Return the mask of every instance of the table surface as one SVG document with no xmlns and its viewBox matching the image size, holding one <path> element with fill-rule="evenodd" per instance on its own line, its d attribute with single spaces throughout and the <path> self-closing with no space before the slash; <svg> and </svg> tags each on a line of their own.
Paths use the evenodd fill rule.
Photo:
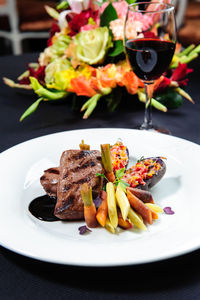
<svg viewBox="0 0 200 300">
<path fill-rule="evenodd" d="M 160 300 L 171 299 L 200 299 L 200 250 L 188 254 L 159 262 L 141 265 L 124 267 L 94 268 L 69 266 L 65 266 L 42 262 L 22 256 L 0 247 L 0 299 L 7 299 L 61 299 L 120 299 L 136 299 L 140 300 L 149 299 Z M 107 112 L 103 111 L 104 106 L 100 104 L 99 109 L 87 120 L 83 120 L 79 111 L 71 109 L 71 100 L 60 101 L 58 104 L 42 103 L 36 112 L 20 124 L 19 120 L 20 116 L 31 103 L 36 100 L 36 96 L 26 91 L 17 91 L 4 85 L 1 78 L 5 76 L 14 80 L 25 70 L 27 62 L 36 61 L 38 54 L 28 54 L 20 56 L 6 56 L 0 58 L 0 78 L 1 82 L 0 89 L 0 117 L 1 121 L 0 132 L 0 151 L 3 151 L 17 144 L 35 137 L 62 131 L 85 128 L 133 128 L 142 122 L 144 106 L 135 100 L 125 100 L 115 112 Z M 153 109 L 153 117 L 154 123 L 169 129 L 173 135 L 200 144 L 200 123 L 199 74 L 200 59 L 190 63 L 190 67 L 194 68 L 194 73 L 190 74 L 190 80 L 187 90 L 196 102 L 195 106 L 185 100 L 181 108 L 163 113 Z M 1 228 L 0 230 L 6 230 L 6 228 Z"/>
</svg>

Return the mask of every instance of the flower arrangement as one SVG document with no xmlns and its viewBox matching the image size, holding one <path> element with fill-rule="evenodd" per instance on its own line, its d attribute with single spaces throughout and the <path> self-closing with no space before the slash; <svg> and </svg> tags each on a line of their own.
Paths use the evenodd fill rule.
<svg viewBox="0 0 200 300">
<path fill-rule="evenodd" d="M 123 35 L 124 21 L 128 4 L 135 2 L 135 0 L 108 1 L 108 0 L 95 1 L 91 0 L 69 0 L 60 2 L 56 9 L 47 6 L 46 9 L 49 14 L 54 20 L 50 33 L 50 37 L 48 41 L 47 47 L 40 55 L 37 63 L 29 63 L 28 70 L 18 77 L 19 82 L 17 83 L 5 77 L 4 82 L 11 87 L 28 89 L 32 89 L 39 97 L 24 113 L 21 117 L 21 121 L 35 111 L 41 101 L 59 100 L 67 97 L 72 93 L 77 97 L 82 96 L 83 101 L 81 109 L 84 119 L 89 117 L 96 107 L 101 98 L 107 99 L 108 105 L 111 110 L 114 110 L 120 101 L 119 97 L 113 96 L 117 89 L 125 89 L 130 94 L 136 94 L 141 102 L 145 102 L 144 84 L 138 78 L 131 69 L 124 52 L 123 41 Z M 200 49 L 200 45 L 196 47 L 193 44 L 181 52 L 181 45 L 177 44 L 175 53 L 168 71 L 156 81 L 152 86 L 153 99 L 152 100 L 152 105 L 159 110 L 166 112 L 168 108 L 175 108 L 181 106 L 183 97 L 193 102 L 191 98 L 183 89 L 188 80 L 186 77 L 192 70 L 187 68 L 187 64 L 198 56 Z M 126 35 L 134 39 L 138 31 L 143 38 L 145 34 L 145 26 L 153 21 L 149 17 L 138 14 L 137 18 L 130 18 L 130 26 L 127 26 L 127 30 Z"/>
</svg>

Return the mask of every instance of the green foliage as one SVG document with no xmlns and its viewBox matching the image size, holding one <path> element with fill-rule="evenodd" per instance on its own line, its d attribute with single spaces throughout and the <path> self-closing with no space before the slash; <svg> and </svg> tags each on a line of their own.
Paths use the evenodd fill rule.
<svg viewBox="0 0 200 300">
<path fill-rule="evenodd" d="M 116 174 L 116 178 L 114 182 L 114 183 L 116 186 L 119 185 L 120 185 L 120 186 L 125 193 L 126 191 L 126 187 L 130 185 L 129 184 L 123 180 L 122 179 L 124 175 L 125 171 L 125 168 L 120 168 L 122 169 L 117 170 L 115 176 Z"/>
<path fill-rule="evenodd" d="M 116 40 L 118 41 L 114 41 L 114 43 L 113 48 L 109 51 L 108 56 L 113 57 L 115 57 L 119 55 L 124 52 L 124 50 L 123 41 L 121 40 Z"/>
<path fill-rule="evenodd" d="M 111 21 L 117 19 L 118 17 L 117 13 L 115 9 L 112 4 L 113 3 L 109 3 L 109 4 L 105 9 L 103 13 L 100 17 L 100 25 L 101 27 L 106 26 L 109 28 L 109 25 Z"/>
<path fill-rule="evenodd" d="M 156 100 L 157 100 L 161 103 L 165 105 L 168 109 L 173 109 L 177 108 L 181 106 L 183 102 L 183 99 L 181 95 L 177 93 L 173 88 L 166 90 L 164 94 L 161 94 L 156 96 Z"/>
</svg>

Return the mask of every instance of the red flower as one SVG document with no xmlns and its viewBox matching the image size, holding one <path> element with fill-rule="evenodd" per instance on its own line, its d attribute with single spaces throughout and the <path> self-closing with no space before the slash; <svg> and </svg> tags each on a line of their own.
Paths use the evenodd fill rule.
<svg viewBox="0 0 200 300">
<path fill-rule="evenodd" d="M 90 18 L 92 18 L 95 22 L 97 19 L 98 15 L 98 11 L 92 11 L 92 9 L 90 8 L 86 10 L 81 12 L 80 14 L 76 14 L 68 23 L 70 30 L 69 36 L 73 36 L 80 32 L 81 27 L 88 24 L 89 17 Z"/>
<path fill-rule="evenodd" d="M 144 38 L 155 38 L 153 39 L 158 38 L 155 34 L 155 33 L 149 31 L 147 32 L 143 32 Z"/>
<path fill-rule="evenodd" d="M 162 91 L 166 89 L 170 84 L 171 83 L 171 79 L 168 78 L 164 76 L 163 75 L 163 79 L 160 83 L 156 90 L 157 91 Z"/>
<path fill-rule="evenodd" d="M 60 28 L 57 23 L 53 23 L 51 28 L 50 31 L 50 37 L 47 42 L 47 45 L 48 47 L 52 45 L 52 38 L 55 34 L 56 32 L 60 32 Z"/>
<path fill-rule="evenodd" d="M 179 86 L 183 86 L 187 85 L 188 79 L 185 79 L 185 78 L 189 73 L 193 72 L 193 69 L 191 69 L 187 68 L 187 64 L 183 64 L 179 63 L 178 67 L 175 69 L 170 79 L 173 81 L 174 81 L 178 82 Z"/>
<path fill-rule="evenodd" d="M 38 69 L 35 70 L 34 68 L 28 67 L 29 72 L 29 76 L 23 78 L 21 79 L 19 83 L 22 84 L 26 84 L 26 85 L 30 84 L 30 80 L 29 77 L 30 76 L 34 77 L 42 84 L 44 84 L 45 70 L 45 66 L 39 66 Z"/>
<path fill-rule="evenodd" d="M 188 79 L 189 78 L 185 78 L 189 73 L 193 72 L 193 69 L 191 69 L 187 68 L 187 64 L 183 64 L 179 63 L 178 67 L 174 70 L 170 78 L 168 78 L 165 76 L 163 76 L 163 80 L 160 83 L 156 90 L 156 92 L 160 92 L 166 89 L 170 84 L 173 81 L 177 82 L 178 86 L 183 86 L 187 85 Z"/>
</svg>

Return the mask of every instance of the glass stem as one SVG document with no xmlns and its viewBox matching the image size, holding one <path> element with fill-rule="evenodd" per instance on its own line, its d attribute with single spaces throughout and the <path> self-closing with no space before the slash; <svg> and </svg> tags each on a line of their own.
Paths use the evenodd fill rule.
<svg viewBox="0 0 200 300">
<path fill-rule="evenodd" d="M 153 128 L 152 119 L 152 107 L 151 102 L 152 94 L 150 90 L 150 83 L 145 83 L 145 93 L 146 99 L 145 106 L 144 121 L 142 125 L 141 124 L 141 129 L 145 129 L 146 130 L 151 129 Z"/>
</svg>

